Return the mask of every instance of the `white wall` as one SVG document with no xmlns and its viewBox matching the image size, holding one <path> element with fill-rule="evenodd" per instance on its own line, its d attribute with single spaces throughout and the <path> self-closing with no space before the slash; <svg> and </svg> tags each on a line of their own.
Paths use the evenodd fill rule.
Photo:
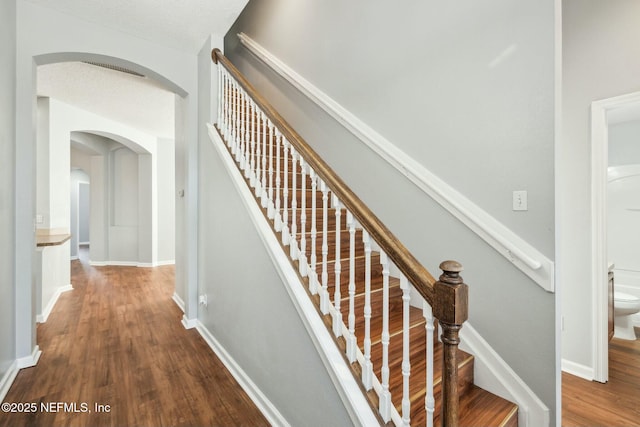
<svg viewBox="0 0 640 427">
<path fill-rule="evenodd" d="M 15 327 L 16 323 L 15 310 L 16 296 L 14 290 L 15 277 L 14 272 L 15 253 L 14 246 L 15 227 L 14 222 L 15 196 L 14 188 L 15 180 L 14 158 L 15 152 L 15 96 L 16 74 L 15 68 L 16 54 L 16 0 L 0 1 L 0 49 L 3 53 L 0 68 L 0 132 L 0 235 L 5 237 L 0 240 L 0 385 L 5 377 L 16 358 Z"/>
<path fill-rule="evenodd" d="M 545 403 L 555 420 L 556 394 L 555 295 L 545 292 L 336 122 L 239 45 L 236 35 L 241 30 L 394 144 L 543 253 L 554 260 L 554 152 L 555 78 L 554 1 L 530 0 L 516 3 L 500 0 L 482 2 L 465 1 L 452 3 L 422 2 L 372 4 L 362 0 L 344 4 L 335 2 L 279 0 L 270 2 L 251 1 L 225 39 L 225 52 L 249 79 L 410 250 L 437 277 L 441 260 L 456 259 L 466 267 L 463 275 L 470 288 L 470 323 Z M 512 190 L 528 190 L 529 211 L 512 212 Z"/>
<path fill-rule="evenodd" d="M 615 290 L 625 292 L 640 297 L 640 238 L 640 164 L 613 167 L 609 167 L 609 176 L 607 190 L 607 228 L 608 260 L 615 265 Z"/>
<path fill-rule="evenodd" d="M 99 263 L 128 263 L 136 265 L 151 266 L 160 261 L 173 261 L 175 248 L 174 169 L 173 163 L 175 146 L 172 139 L 160 139 L 125 125 L 53 99 L 39 98 L 39 115 L 38 154 L 42 153 L 49 161 L 38 169 L 38 213 L 47 219 L 51 210 L 58 210 L 69 196 L 57 190 L 56 195 L 52 194 L 53 181 L 49 177 L 52 169 L 60 167 L 51 159 L 50 152 L 64 152 L 69 150 L 69 139 L 73 138 L 76 145 L 84 146 L 85 152 L 70 149 L 70 154 L 75 166 L 91 171 L 91 175 L 108 174 L 95 179 L 107 186 L 94 200 L 92 208 L 92 220 L 97 228 L 107 227 L 103 233 L 99 231 L 91 249 L 91 261 Z M 92 171 L 90 155 L 86 152 L 100 155 L 105 165 Z M 158 259 L 158 245 L 163 245 L 164 259 Z M 56 135 L 55 143 L 63 146 L 50 148 L 48 142 L 55 141 L 51 135 Z M 74 242 L 77 236 L 72 236 L 72 256 L 76 255 Z M 46 221 L 38 228 L 48 228 L 50 224 Z M 64 165 L 64 159 L 57 155 L 56 160 Z M 109 135 L 112 139 L 86 132 Z M 158 239 L 159 232 L 165 235 L 165 239 Z M 161 219 L 165 228 L 158 228 Z M 50 191 L 40 191 L 41 187 Z M 101 221 L 109 221 L 102 225 Z"/>
<path fill-rule="evenodd" d="M 613 0 L 605 2 L 597 0 L 563 0 L 563 13 L 562 137 L 557 146 L 557 240 L 557 280 L 562 287 L 564 326 L 562 337 L 562 356 L 564 360 L 583 366 L 586 370 L 593 369 L 592 350 L 593 338 L 590 282 L 592 245 L 590 237 L 591 223 L 591 198 L 590 191 L 591 179 L 590 106 L 592 102 L 640 90 L 640 45 L 634 41 L 640 39 L 640 27 L 636 18 L 640 15 L 640 2 L 625 0 Z"/>
<path fill-rule="evenodd" d="M 616 166 L 634 164 L 640 164 L 640 120 L 634 120 L 609 125 L 608 145 L 608 166 Z"/>
<path fill-rule="evenodd" d="M 17 299 L 17 353 L 19 357 L 30 355 L 35 345 L 35 316 L 31 302 L 33 293 L 32 279 L 34 246 L 33 221 L 36 212 L 35 195 L 35 95 L 36 91 L 35 82 L 36 65 L 55 61 L 97 59 L 139 70 L 161 82 L 184 98 L 184 124 L 183 141 L 176 145 L 178 150 L 185 150 L 184 162 L 177 170 L 178 177 L 191 192 L 188 197 L 190 202 L 186 215 L 177 217 L 177 223 L 187 222 L 187 216 L 198 217 L 193 199 L 197 191 L 197 127 L 197 59 L 195 54 L 187 53 L 170 48 L 89 22 L 36 5 L 24 0 L 17 0 L 16 112 L 16 138 L 21 143 L 15 144 L 16 156 L 15 180 L 17 195 L 15 213 L 16 256 L 15 261 Z M 183 241 L 184 245 L 177 249 L 193 258 L 196 254 L 197 222 Z M 189 273 L 184 279 L 184 284 L 195 287 L 195 269 L 193 265 L 184 270 Z M 195 299 L 184 298 L 189 312 L 197 307 Z M 187 276 L 191 282 L 186 284 Z"/>
</svg>

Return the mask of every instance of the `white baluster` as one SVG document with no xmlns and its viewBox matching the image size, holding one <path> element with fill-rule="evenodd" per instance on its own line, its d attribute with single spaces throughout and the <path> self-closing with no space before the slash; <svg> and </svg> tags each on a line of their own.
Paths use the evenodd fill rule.
<svg viewBox="0 0 640 427">
<path fill-rule="evenodd" d="M 370 332 L 372 311 L 371 306 L 371 242 L 370 237 L 367 231 L 363 229 L 363 238 L 365 258 L 365 295 L 364 312 L 365 326 L 364 349 L 364 358 L 365 360 L 362 373 L 362 380 L 366 391 L 371 390 L 373 382 L 373 365 L 371 361 L 371 336 Z"/>
<path fill-rule="evenodd" d="M 426 321 L 425 330 L 426 328 L 426 387 L 425 406 L 427 423 L 427 427 L 433 427 L 433 422 L 435 407 L 435 401 L 433 391 L 433 374 L 434 352 L 434 319 L 431 306 L 425 301 L 423 303 L 423 315 Z"/>
<path fill-rule="evenodd" d="M 276 159 L 275 198 L 275 205 L 274 226 L 275 230 L 279 233 L 282 229 L 282 218 L 280 210 L 281 208 L 281 178 L 280 174 L 281 168 L 280 169 L 281 156 L 280 151 L 282 135 L 276 127 L 275 141 Z"/>
<path fill-rule="evenodd" d="M 236 162 L 240 162 L 241 156 L 241 140 L 240 121 L 239 123 L 240 117 L 239 110 L 240 106 L 239 91 L 238 87 L 237 82 L 234 81 L 234 142 L 234 148 L 235 158 Z"/>
<path fill-rule="evenodd" d="M 270 220 L 274 218 L 274 176 L 273 178 L 274 170 L 274 126 L 270 120 L 268 125 L 269 133 L 268 138 L 269 154 L 269 158 L 268 162 L 269 166 L 268 173 L 268 199 L 267 214 Z"/>
<path fill-rule="evenodd" d="M 222 66 L 219 62 L 217 67 L 218 73 L 218 83 L 217 87 L 218 91 L 217 104 L 217 122 L 218 128 L 222 131 L 223 127 L 222 126 L 223 96 L 222 95 L 224 91 L 223 88 L 223 75 Z"/>
<path fill-rule="evenodd" d="M 349 231 L 349 283 L 348 287 L 349 297 L 348 327 L 349 335 L 347 339 L 347 357 L 349 362 L 352 363 L 356 360 L 356 353 L 357 343 L 355 335 L 355 293 L 356 289 L 355 284 L 355 241 L 356 223 L 351 212 L 347 210 L 347 219 L 346 219 Z"/>
<path fill-rule="evenodd" d="M 266 176 L 267 160 L 267 147 L 266 143 L 267 139 L 267 117 L 263 112 L 262 117 L 262 172 L 261 183 L 262 187 L 261 200 L 261 204 L 262 208 L 267 208 L 267 197 L 268 197 Z"/>
<path fill-rule="evenodd" d="M 322 245 L 321 251 L 322 253 L 322 264 L 321 277 L 322 283 L 321 304 L 320 303 L 322 315 L 326 315 L 329 311 L 329 303 L 328 280 L 328 243 L 327 239 L 328 229 L 328 189 L 325 182 L 321 179 L 321 188 L 323 204 L 323 222 Z"/>
<path fill-rule="evenodd" d="M 292 171 L 292 183 L 291 190 L 292 188 L 291 205 L 291 227 L 289 240 L 290 254 L 291 259 L 297 259 L 297 235 L 297 178 L 297 154 L 291 145 Z"/>
<path fill-rule="evenodd" d="M 238 87 L 238 138 L 240 159 L 240 169 L 244 172 L 245 160 L 245 154 L 246 156 L 245 147 L 245 141 L 243 112 L 242 111 L 244 108 L 244 99 L 242 91 L 242 88 Z"/>
<path fill-rule="evenodd" d="M 317 232 L 317 203 L 316 199 L 317 193 L 317 177 L 314 170 L 311 167 L 309 173 L 311 179 L 312 195 L 311 218 L 311 245 L 310 262 L 311 270 L 309 273 L 310 292 L 314 295 L 318 293 L 318 277 L 316 268 L 317 258 L 316 252 Z"/>
<path fill-rule="evenodd" d="M 284 208 L 282 214 L 282 222 L 283 224 L 281 236 L 283 245 L 288 245 L 290 237 L 289 232 L 288 220 L 289 218 L 288 213 L 289 207 L 288 203 L 289 195 L 288 197 L 289 192 L 288 165 L 288 156 L 289 144 L 287 140 L 283 136 L 283 151 L 284 157 L 283 161 L 284 171 L 284 179 L 283 202 Z"/>
<path fill-rule="evenodd" d="M 236 118 L 237 117 L 236 112 L 236 99 L 235 84 L 235 80 L 232 79 L 231 82 L 231 124 L 230 122 L 231 130 L 230 128 L 232 144 L 231 148 L 231 152 L 237 162 L 236 151 L 237 136 L 236 127 L 237 123 Z"/>
<path fill-rule="evenodd" d="M 249 110 L 250 114 L 249 121 L 250 126 L 249 130 L 250 138 L 250 145 L 251 149 L 250 156 L 250 172 L 249 179 L 251 187 L 255 188 L 256 184 L 256 177 L 255 173 L 256 169 L 256 149 L 255 126 L 255 122 L 256 106 L 253 99 L 249 98 Z"/>
<path fill-rule="evenodd" d="M 260 138 L 260 128 L 261 122 L 263 115 L 262 111 L 256 106 L 256 114 L 254 130 L 254 135 L 256 148 L 255 167 L 256 174 L 255 179 L 255 197 L 261 199 L 262 195 L 262 185 L 261 178 L 262 150 L 262 146 Z"/>
<path fill-rule="evenodd" d="M 225 75 L 225 83 L 226 97 L 225 101 L 226 105 L 225 113 L 226 117 L 225 122 L 225 138 L 227 142 L 228 147 L 231 148 L 232 146 L 231 125 L 232 101 L 231 97 L 232 95 L 231 82 L 228 74 L 225 69 L 224 73 Z"/>
<path fill-rule="evenodd" d="M 382 390 L 379 400 L 379 412 L 384 422 L 390 421 L 391 405 L 391 396 L 389 390 L 389 359 L 388 355 L 390 335 L 389 334 L 389 265 L 387 255 L 381 251 L 380 256 L 380 261 L 383 268 L 383 321 L 381 338 L 382 352 L 381 384 Z"/>
<path fill-rule="evenodd" d="M 334 294 L 334 304 L 335 310 L 333 320 L 333 331 L 335 336 L 338 337 L 342 335 L 342 315 L 340 310 L 341 304 L 340 276 L 341 272 L 340 245 L 341 209 L 340 202 L 336 196 L 333 196 L 333 202 L 332 204 L 336 210 L 335 212 L 336 222 L 335 245 L 335 259 L 334 270 L 335 274 L 334 281 L 335 285 Z"/>
<path fill-rule="evenodd" d="M 402 411 L 402 419 L 405 426 L 410 426 L 410 397 L 409 392 L 410 366 L 410 315 L 410 291 L 407 278 L 403 275 L 400 276 L 400 287 L 402 291 L 403 309 L 403 355 L 402 364 L 403 386 Z"/>
<path fill-rule="evenodd" d="M 299 273 L 302 277 L 306 277 L 308 267 L 306 253 L 306 206 L 307 208 L 306 200 L 307 196 L 306 191 L 306 163 L 302 157 L 300 157 L 301 181 L 301 205 L 300 222 L 301 226 L 300 235 L 300 250 L 298 256 Z"/>
<path fill-rule="evenodd" d="M 242 89 L 242 100 L 241 107 L 242 121 L 243 149 L 243 159 L 242 163 L 244 164 L 244 177 L 249 179 L 250 169 L 250 143 L 248 127 L 248 97 L 245 91 Z"/>
</svg>

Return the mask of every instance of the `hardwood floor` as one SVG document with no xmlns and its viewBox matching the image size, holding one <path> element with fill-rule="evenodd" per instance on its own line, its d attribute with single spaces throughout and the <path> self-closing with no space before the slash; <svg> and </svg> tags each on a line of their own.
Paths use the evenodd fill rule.
<svg viewBox="0 0 640 427">
<path fill-rule="evenodd" d="M 562 397 L 563 401 L 562 410 L 562 424 L 567 427 L 580 426 L 605 426 L 609 427 L 630 426 L 636 427 L 640 425 L 640 340 L 632 341 L 619 340 L 614 338 L 610 343 L 609 350 L 609 381 L 605 384 L 585 380 L 566 373 L 562 373 Z M 640 329 L 636 327 L 636 335 L 640 337 Z"/>
<path fill-rule="evenodd" d="M 43 353 L 37 366 L 20 371 L 4 402 L 30 404 L 31 413 L 0 413 L 0 427 L 35 426 L 269 426 L 267 421 L 194 328 L 186 331 L 180 321 L 182 314 L 171 298 L 174 286 L 174 266 L 154 268 L 118 267 L 90 267 L 86 262 L 86 254 L 81 254 L 82 261 L 72 261 L 72 282 L 75 289 L 61 296 L 47 322 L 38 326 L 38 341 Z"/>
</svg>

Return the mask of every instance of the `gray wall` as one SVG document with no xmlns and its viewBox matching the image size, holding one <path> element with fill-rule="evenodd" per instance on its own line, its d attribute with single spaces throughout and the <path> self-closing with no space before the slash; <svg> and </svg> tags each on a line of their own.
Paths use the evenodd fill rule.
<svg viewBox="0 0 640 427">
<path fill-rule="evenodd" d="M 470 286 L 470 322 L 551 410 L 550 419 L 555 420 L 556 394 L 555 297 L 539 287 L 328 116 L 273 73 L 240 45 L 235 35 L 241 30 L 423 165 L 443 179 L 553 260 L 554 256 L 554 1 L 513 2 L 494 0 L 480 4 L 470 1 L 450 3 L 421 2 L 372 4 L 362 0 L 345 4 L 335 2 L 279 0 L 268 2 L 251 1 L 225 38 L 225 53 L 389 227 L 430 271 L 438 275 L 437 265 L 444 259 L 458 259 L 465 267 L 464 279 Z M 529 212 L 511 211 L 511 191 L 525 188 L 529 193 Z"/>
<path fill-rule="evenodd" d="M 15 348 L 15 307 L 14 280 L 14 181 L 15 101 L 16 67 L 16 7 L 15 0 L 0 1 L 0 50 L 2 54 L 2 63 L 0 67 L 0 197 L 0 263 L 0 381 L 6 373 L 16 357 Z"/>
<path fill-rule="evenodd" d="M 85 171 L 78 169 L 72 169 L 70 175 L 70 200 L 71 204 L 70 209 L 70 231 L 71 235 L 70 246 L 70 254 L 72 260 L 78 258 L 78 244 L 81 242 L 88 242 L 89 232 L 89 180 L 89 176 Z"/>
<path fill-rule="evenodd" d="M 557 230 L 558 236 L 557 277 L 562 286 L 562 310 L 565 328 L 562 335 L 562 357 L 566 360 L 592 369 L 594 365 L 592 354 L 593 337 L 592 316 L 591 268 L 584 268 L 592 265 L 591 217 L 588 213 L 591 209 L 591 131 L 590 108 L 593 101 L 640 91 L 640 45 L 636 42 L 640 37 L 640 26 L 637 18 L 640 14 L 640 2 L 629 0 L 612 0 L 604 2 L 597 0 L 564 0 L 562 5 L 563 51 L 562 100 L 562 137 L 558 144 L 557 156 L 558 184 L 557 188 L 558 214 Z"/>
<path fill-rule="evenodd" d="M 175 167 L 174 158 L 175 146 L 173 140 L 167 140 L 159 139 L 157 149 L 157 159 L 158 217 L 158 249 L 157 259 L 159 262 L 175 260 L 175 202 L 176 198 L 175 194 Z"/>
<path fill-rule="evenodd" d="M 90 232 L 89 227 L 90 223 L 89 219 L 90 213 L 89 205 L 90 201 L 90 186 L 89 182 L 82 182 L 79 184 L 78 197 L 78 243 L 90 243 Z"/>
</svg>

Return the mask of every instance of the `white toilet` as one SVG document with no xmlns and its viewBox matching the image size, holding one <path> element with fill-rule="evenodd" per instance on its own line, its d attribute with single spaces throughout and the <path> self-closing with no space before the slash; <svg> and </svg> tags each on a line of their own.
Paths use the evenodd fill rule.
<svg viewBox="0 0 640 427">
<path fill-rule="evenodd" d="M 623 292 L 614 291 L 614 322 L 615 326 L 614 337 L 627 340 L 636 340 L 633 324 L 631 316 L 636 313 L 640 312 L 640 298 L 634 296 Z"/>
</svg>

